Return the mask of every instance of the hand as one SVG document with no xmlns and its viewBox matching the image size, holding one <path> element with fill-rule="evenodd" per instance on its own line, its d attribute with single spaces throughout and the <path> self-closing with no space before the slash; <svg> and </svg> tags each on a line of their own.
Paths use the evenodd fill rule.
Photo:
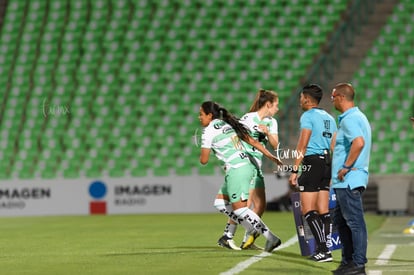
<svg viewBox="0 0 414 275">
<path fill-rule="evenodd" d="M 292 185 L 294 187 L 298 185 L 297 179 L 298 177 L 297 173 L 292 173 L 289 178 L 289 182 L 291 186 Z"/>
<path fill-rule="evenodd" d="M 259 124 L 258 127 L 261 132 L 262 132 L 266 135 L 268 135 L 269 131 L 268 127 L 265 125 Z"/>
<path fill-rule="evenodd" d="M 283 163 L 280 159 L 275 156 L 272 157 L 272 161 L 273 161 L 279 166 L 283 165 Z"/>
<path fill-rule="evenodd" d="M 349 171 L 349 169 L 347 169 L 343 168 L 339 170 L 337 176 L 340 181 L 343 181 L 345 176 Z"/>
</svg>

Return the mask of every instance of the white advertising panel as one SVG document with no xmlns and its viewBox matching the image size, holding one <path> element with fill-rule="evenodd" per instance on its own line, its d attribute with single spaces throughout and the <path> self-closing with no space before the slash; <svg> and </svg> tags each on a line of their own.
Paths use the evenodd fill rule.
<svg viewBox="0 0 414 275">
<path fill-rule="evenodd" d="M 7 181 L 0 183 L 0 216 L 21 216 L 44 215 L 68 215 L 87 214 L 87 205 L 84 203 L 89 200 L 86 184 L 80 184 L 76 181 L 64 181 L 60 182 L 56 181 Z"/>
<path fill-rule="evenodd" d="M 215 212 L 216 210 L 213 206 L 214 199 L 223 181 L 223 176 L 161 177 L 129 178 L 80 179 L 72 180 L 17 180 L 4 181 L 0 182 L 0 216 L 25 216 L 48 215 L 75 215 L 108 214 L 161 213 L 188 213 Z M 268 199 L 285 189 L 285 184 L 281 185 L 277 183 L 272 176 L 266 176 Z"/>
</svg>

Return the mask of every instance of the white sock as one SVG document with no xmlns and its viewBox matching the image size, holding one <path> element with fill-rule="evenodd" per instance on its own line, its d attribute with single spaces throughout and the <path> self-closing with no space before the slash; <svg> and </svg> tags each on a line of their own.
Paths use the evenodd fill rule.
<svg viewBox="0 0 414 275">
<path fill-rule="evenodd" d="M 237 228 L 237 224 L 235 224 L 227 223 L 225 228 L 224 231 L 223 235 L 225 235 L 230 238 L 233 238 L 235 234 Z"/>
<path fill-rule="evenodd" d="M 271 240 L 275 237 L 276 237 L 264 223 L 259 216 L 250 209 L 246 207 L 244 207 L 234 211 L 235 214 L 240 217 L 243 218 L 243 222 L 241 222 L 242 226 L 245 227 L 249 234 L 253 233 L 252 232 L 252 231 L 256 231 L 263 235 L 267 240 Z"/>
<path fill-rule="evenodd" d="M 214 203 L 214 207 L 220 212 L 224 214 L 237 223 L 235 224 L 240 224 L 240 223 L 242 219 L 238 219 L 237 215 L 235 214 L 231 205 L 227 200 L 221 199 L 215 199 Z"/>
<path fill-rule="evenodd" d="M 250 235 L 248 231 L 246 230 L 244 235 L 243 240 L 242 242 L 246 242 L 248 238 Z"/>
<path fill-rule="evenodd" d="M 249 237 L 251 234 L 248 234 L 250 233 L 246 230 L 244 235 L 243 240 L 242 242 L 246 242 Z M 254 206 L 254 204 L 253 201 L 249 207 L 249 210 L 250 208 L 253 212 Z"/>
</svg>

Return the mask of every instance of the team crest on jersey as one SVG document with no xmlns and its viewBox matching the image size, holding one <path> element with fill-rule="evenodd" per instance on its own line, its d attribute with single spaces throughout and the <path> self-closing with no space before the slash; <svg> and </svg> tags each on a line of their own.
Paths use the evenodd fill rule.
<svg viewBox="0 0 414 275">
<path fill-rule="evenodd" d="M 218 121 L 220 122 L 216 122 L 213 127 L 216 129 L 220 129 L 226 124 L 222 121 Z"/>
<path fill-rule="evenodd" d="M 229 126 L 228 127 L 224 127 L 222 131 L 224 135 L 225 134 L 233 131 L 233 128 Z"/>
</svg>

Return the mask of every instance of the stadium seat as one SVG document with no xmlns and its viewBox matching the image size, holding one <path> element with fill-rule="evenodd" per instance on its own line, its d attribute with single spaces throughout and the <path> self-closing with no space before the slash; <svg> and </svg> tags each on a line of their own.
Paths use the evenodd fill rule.
<svg viewBox="0 0 414 275">
<path fill-rule="evenodd" d="M 288 99 L 307 71 L 308 67 L 345 9 L 348 1 L 342 0 L 301 3 L 286 1 L 246 1 L 240 5 L 234 1 L 147 1 L 105 0 L 87 1 L 77 0 L 31 1 L 9 1 L 0 37 L 0 71 L 0 84 L 6 87 L 0 128 L 7 137 L 4 141 L 5 157 L 13 153 L 11 145 L 17 141 L 16 164 L 4 164 L 6 172 L 0 173 L 0 177 L 15 177 L 74 178 L 82 176 L 95 177 L 106 175 L 113 177 L 155 175 L 159 176 L 201 174 L 217 174 L 218 161 L 201 168 L 198 163 L 199 148 L 192 144 L 191 136 L 200 126 L 197 120 L 199 105 L 206 98 L 216 100 L 239 115 L 245 113 L 259 87 L 278 91 L 282 103 Z M 29 116 L 44 116 L 42 107 L 45 102 L 52 108 L 67 107 L 69 114 L 58 113 L 36 120 Z M 404 89 L 405 82 L 401 80 L 399 89 Z M 397 131 L 401 132 L 405 128 L 395 125 Z M 27 107 L 24 112 L 15 105 Z M 394 58 L 393 64 L 401 62 Z M 395 107 L 398 101 L 389 104 Z M 402 46 L 400 52 L 406 52 Z"/>
<path fill-rule="evenodd" d="M 407 81 L 409 73 L 413 68 L 406 62 L 411 53 L 404 45 L 414 42 L 412 36 L 406 33 L 408 25 L 405 18 L 407 13 L 412 16 L 412 12 L 407 12 L 412 3 L 408 1 L 401 1 L 394 10 L 394 14 L 391 16 L 358 72 L 354 75 L 354 79 L 362 89 L 367 89 L 367 93 L 359 98 L 361 108 L 365 111 L 373 126 L 373 144 L 385 149 L 372 152 L 373 163 L 380 161 L 382 165 L 372 165 L 371 173 L 389 174 L 394 173 L 409 173 L 413 170 L 407 162 L 409 157 L 410 147 L 414 136 L 407 119 L 412 111 L 410 105 L 414 98 L 412 93 L 407 93 L 411 87 Z M 376 103 L 375 98 L 381 99 L 381 104 Z M 388 155 L 391 150 L 395 156 Z"/>
</svg>

